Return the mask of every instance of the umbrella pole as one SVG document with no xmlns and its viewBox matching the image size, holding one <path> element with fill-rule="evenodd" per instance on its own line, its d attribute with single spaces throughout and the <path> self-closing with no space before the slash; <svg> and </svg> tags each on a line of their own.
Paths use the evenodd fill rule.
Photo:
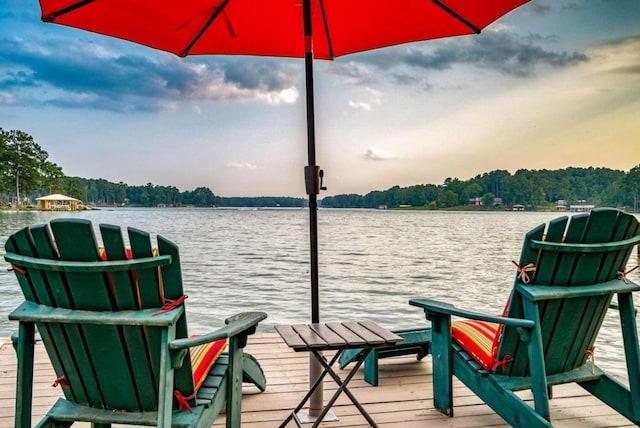
<svg viewBox="0 0 640 428">
<path fill-rule="evenodd" d="M 306 99 L 308 164 L 305 168 L 305 177 L 306 191 L 309 198 L 310 254 L 311 309 L 311 323 L 319 323 L 319 290 L 318 257 L 317 204 L 317 196 L 321 188 L 320 179 L 320 168 L 316 165 L 315 146 L 315 123 L 314 100 L 313 65 L 312 27 L 311 22 L 311 9 L 310 0 L 303 0 L 303 12 L 305 43 L 305 77 Z M 321 413 L 323 406 L 323 387 L 321 383 L 310 397 L 308 415 L 310 420 L 315 420 Z M 310 353 L 309 368 L 309 383 L 311 387 L 322 373 L 322 364 Z"/>
</svg>

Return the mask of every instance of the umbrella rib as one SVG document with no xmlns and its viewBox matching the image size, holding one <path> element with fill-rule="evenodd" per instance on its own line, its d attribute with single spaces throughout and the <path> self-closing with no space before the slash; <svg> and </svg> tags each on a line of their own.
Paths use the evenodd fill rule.
<svg viewBox="0 0 640 428">
<path fill-rule="evenodd" d="M 204 34 L 210 26 L 218 17 L 229 3 L 231 0 L 225 0 L 213 13 L 204 26 L 200 30 L 193 39 L 189 42 L 184 50 L 180 54 L 181 57 L 186 57 L 194 46 Z"/>
<path fill-rule="evenodd" d="M 324 1 L 320 0 L 319 3 L 322 16 L 323 27 L 325 35 L 327 41 L 328 53 L 331 58 L 335 58 L 335 56 L 333 48 L 327 20 L 327 16 L 325 12 Z"/>
<path fill-rule="evenodd" d="M 58 17 L 66 14 L 84 6 L 95 1 L 96 0 L 81 0 L 76 3 L 65 7 L 59 10 L 50 13 L 42 17 L 42 22 L 54 22 Z"/>
<path fill-rule="evenodd" d="M 432 0 L 433 4 L 434 3 L 446 12 L 469 28 L 477 34 L 480 34 L 481 30 L 480 28 L 476 26 L 445 4 L 440 0 Z"/>
</svg>

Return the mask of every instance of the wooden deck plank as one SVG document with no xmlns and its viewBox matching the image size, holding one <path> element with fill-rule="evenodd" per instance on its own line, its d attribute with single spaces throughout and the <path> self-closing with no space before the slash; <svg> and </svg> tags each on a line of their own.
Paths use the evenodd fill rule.
<svg viewBox="0 0 640 428">
<path fill-rule="evenodd" d="M 380 360 L 380 387 L 373 387 L 364 382 L 362 368 L 348 387 L 381 427 L 399 428 L 425 427 L 504 427 L 509 426 L 458 381 L 454 380 L 455 418 L 449 418 L 435 411 L 432 406 L 431 357 L 418 361 L 414 357 L 406 356 Z M 267 392 L 258 393 L 256 387 L 246 386 L 243 398 L 243 428 L 270 428 L 279 425 L 296 405 L 308 389 L 308 368 L 309 358 L 307 352 L 295 352 L 288 348 L 277 333 L 260 333 L 251 337 L 246 350 L 259 359 L 267 378 Z M 554 398 L 551 402 L 552 420 L 555 427 L 630 427 L 634 425 L 575 385 L 565 385 L 554 388 Z M 37 344 L 36 350 L 33 421 L 37 422 L 61 394 L 60 389 L 51 387 L 54 375 L 43 347 Z M 16 362 L 15 353 L 10 345 L 3 345 L 0 351 L 0 427 L 13 427 Z M 333 422 L 324 422 L 321 427 L 367 427 L 367 423 L 346 397 L 341 395 L 333 409 L 340 420 Z M 337 388 L 334 383 L 328 380 L 324 383 L 325 399 Z M 217 419 L 214 427 L 224 427 L 224 414 Z M 346 375 L 348 368 L 337 372 Z M 526 399 L 530 397 L 527 392 L 521 392 Z M 80 427 L 88 427 L 88 424 L 76 424 Z"/>
</svg>

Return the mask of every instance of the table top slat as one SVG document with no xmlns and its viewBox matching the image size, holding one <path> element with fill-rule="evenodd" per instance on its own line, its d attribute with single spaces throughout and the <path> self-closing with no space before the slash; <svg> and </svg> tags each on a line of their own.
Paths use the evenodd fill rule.
<svg viewBox="0 0 640 428">
<path fill-rule="evenodd" d="M 367 344 L 375 346 L 387 344 L 386 343 L 385 339 L 381 337 L 365 327 L 359 322 L 346 322 L 342 323 L 345 327 L 366 341 Z"/>
<path fill-rule="evenodd" d="M 283 339 L 287 345 L 295 350 L 298 349 L 306 348 L 307 345 L 293 328 L 291 325 L 276 325 L 275 328 L 276 330 Z"/>
<path fill-rule="evenodd" d="M 341 347 L 347 345 L 347 344 L 344 338 L 337 334 L 331 329 L 324 324 L 320 323 L 315 323 L 310 326 L 312 330 L 313 330 L 326 341 L 329 346 L 334 347 Z"/>
<path fill-rule="evenodd" d="M 294 350 L 300 350 L 307 349 L 305 350 L 320 349 L 326 349 L 330 346 L 326 341 L 313 330 L 311 329 L 310 325 L 301 324 L 297 325 L 292 326 L 295 331 L 302 339 L 306 343 L 306 347 L 302 348 L 294 348 Z"/>
<path fill-rule="evenodd" d="M 374 322 L 370 321 L 363 321 L 359 323 L 364 327 L 373 332 L 380 337 L 384 339 L 387 344 L 394 344 L 403 340 L 402 337 L 382 327 Z"/>
<path fill-rule="evenodd" d="M 353 332 L 353 331 L 345 326 L 346 323 L 331 322 L 333 323 L 326 323 L 327 327 L 334 331 L 337 334 L 344 339 L 347 344 L 347 347 L 353 348 L 357 347 L 361 347 L 367 344 L 367 341 L 362 337 Z"/>
</svg>

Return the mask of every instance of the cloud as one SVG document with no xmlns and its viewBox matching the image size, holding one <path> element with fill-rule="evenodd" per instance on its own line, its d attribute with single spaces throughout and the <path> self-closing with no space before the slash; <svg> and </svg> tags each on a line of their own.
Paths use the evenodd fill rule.
<svg viewBox="0 0 640 428">
<path fill-rule="evenodd" d="M 372 110 L 374 106 L 380 105 L 382 101 L 382 96 L 381 92 L 372 88 L 367 87 L 363 96 L 367 100 L 358 100 L 358 101 L 350 99 L 348 102 L 349 109 L 356 111 L 368 111 Z"/>
<path fill-rule="evenodd" d="M 321 63 L 323 72 L 340 77 L 348 83 L 354 85 L 360 85 L 372 83 L 380 80 L 379 78 L 369 66 L 355 61 L 350 61 L 344 62 L 341 57 L 334 62 L 330 63 Z"/>
<path fill-rule="evenodd" d="M 377 161 L 381 161 L 395 159 L 398 158 L 389 152 L 383 149 L 376 148 L 371 146 L 363 155 L 364 159 Z"/>
<path fill-rule="evenodd" d="M 357 101 L 349 100 L 348 105 L 351 110 L 356 110 L 369 111 L 372 109 L 372 105 L 369 103 L 361 101 Z"/>
<path fill-rule="evenodd" d="M 259 168 L 258 166 L 247 162 L 227 162 L 225 165 L 226 167 L 234 169 L 253 170 L 255 170 Z"/>
<path fill-rule="evenodd" d="M 558 2 L 554 1 L 550 2 L 540 1 L 532 2 L 528 5 L 527 4 L 527 9 L 531 14 L 541 16 L 548 15 L 552 14 L 555 10 L 565 10 L 574 11 L 580 9 L 581 6 L 575 1 L 568 1 Z"/>
<path fill-rule="evenodd" d="M 0 98 L 3 104 L 8 98 L 13 105 L 51 105 L 68 108 L 87 108 L 116 111 L 157 111 L 175 108 L 176 102 L 185 100 L 248 101 L 274 104 L 295 103 L 300 95 L 296 87 L 299 65 L 280 60 L 256 59 L 231 60 L 225 57 L 204 57 L 181 59 L 170 55 L 149 50 L 150 54 L 127 53 L 112 47 L 112 42 L 105 38 L 105 42 L 100 44 L 84 39 L 37 38 L 22 39 L 0 36 L 0 93 L 11 93 Z"/>
<path fill-rule="evenodd" d="M 580 52 L 554 51 L 543 47 L 539 44 L 543 39 L 536 35 L 520 36 L 502 26 L 497 29 L 487 29 L 479 36 L 461 38 L 445 39 L 428 43 L 414 44 L 393 49 L 386 49 L 358 55 L 356 60 L 390 72 L 389 76 L 395 77 L 397 83 L 415 84 L 415 80 L 407 70 L 417 69 L 442 71 L 450 69 L 456 65 L 470 65 L 477 68 L 496 71 L 510 76 L 527 77 L 535 75 L 537 71 L 543 68 L 558 68 L 571 66 L 589 60 L 588 56 Z"/>
<path fill-rule="evenodd" d="M 622 77 L 640 77 L 640 36 L 616 40 L 593 47 L 590 52 L 596 59 L 598 69 L 601 73 L 605 73 Z"/>
</svg>

